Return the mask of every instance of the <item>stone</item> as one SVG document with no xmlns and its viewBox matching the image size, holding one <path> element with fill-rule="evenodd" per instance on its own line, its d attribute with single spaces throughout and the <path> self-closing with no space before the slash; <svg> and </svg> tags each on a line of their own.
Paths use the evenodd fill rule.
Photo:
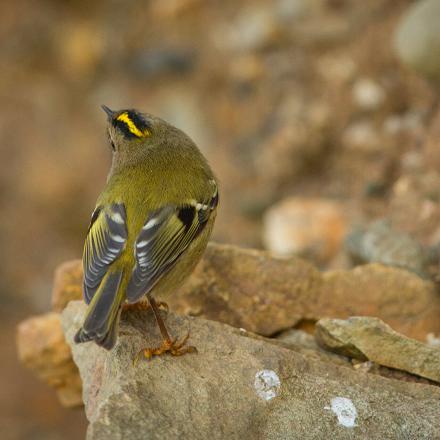
<svg viewBox="0 0 440 440">
<path fill-rule="evenodd" d="M 351 367 L 351 362 L 347 357 L 336 354 L 322 348 L 316 341 L 313 335 L 306 332 L 306 331 L 295 329 L 289 329 L 282 332 L 273 339 L 267 340 L 273 343 L 280 343 L 281 346 L 288 348 L 304 355 L 309 359 L 319 360 L 325 362 L 332 362 L 339 365 L 343 365 L 347 367 Z"/>
<path fill-rule="evenodd" d="M 321 274 L 312 264 L 297 258 L 278 258 L 267 252 L 211 243 L 209 244 L 202 260 L 186 283 L 172 296 L 166 299 L 171 309 L 177 313 L 198 316 L 226 323 L 233 326 L 266 336 L 270 336 L 295 325 L 308 316 L 311 310 L 318 301 L 321 284 Z"/>
<path fill-rule="evenodd" d="M 372 317 L 352 317 L 347 320 L 329 319 L 321 319 L 316 326 L 316 339 L 322 347 L 342 355 L 355 358 L 364 361 L 369 360 L 384 366 L 405 371 L 440 383 L 440 353 L 439 349 L 409 338 L 396 332 L 389 326 L 379 319 Z"/>
<path fill-rule="evenodd" d="M 323 362 L 330 362 L 347 367 L 352 368 L 360 372 L 380 375 L 384 377 L 412 382 L 430 384 L 434 384 L 433 381 L 408 373 L 404 371 L 385 367 L 371 361 L 360 360 L 336 353 L 320 346 L 313 335 L 302 330 L 294 329 L 289 329 L 276 336 L 276 339 L 265 339 L 265 342 L 274 343 L 292 350 L 305 356 L 309 359 L 319 360 Z M 436 337 L 435 339 L 432 334 L 427 337 L 429 345 L 435 346 Z"/>
<path fill-rule="evenodd" d="M 425 270 L 429 262 L 430 253 L 420 243 L 407 233 L 393 229 L 389 221 L 384 220 L 380 220 L 372 223 L 366 227 L 360 227 L 356 228 L 346 237 L 345 246 L 351 257 L 357 262 L 366 263 L 371 263 L 378 262 L 384 264 L 403 268 L 414 272 L 423 277 L 427 277 Z"/>
<path fill-rule="evenodd" d="M 386 97 L 383 88 L 373 80 L 369 78 L 359 78 L 355 83 L 352 90 L 353 100 L 357 106 L 363 110 L 369 111 L 376 110 L 380 108 L 384 102 Z"/>
<path fill-rule="evenodd" d="M 401 22 L 396 30 L 394 38 L 394 46 L 397 54 L 401 61 L 411 67 L 418 73 L 435 80 L 440 80 L 440 35 L 438 26 L 440 21 L 440 2 L 437 0 L 422 0 L 413 4 L 404 15 Z"/>
<path fill-rule="evenodd" d="M 318 347 L 311 337 L 291 327 L 301 328 L 313 333 L 315 321 L 324 318 L 345 318 L 358 315 L 376 316 L 407 336 L 423 341 L 431 340 L 440 334 L 440 299 L 435 285 L 408 271 L 379 264 L 369 264 L 350 270 L 331 271 L 321 274 L 313 265 L 298 258 L 278 258 L 266 252 L 210 243 L 201 261 L 189 279 L 174 295 L 163 299 L 167 301 L 172 311 L 222 322 L 241 329 L 241 334 L 270 336 L 279 335 L 279 339 L 272 339 L 271 343 L 291 349 L 313 359 L 347 365 L 347 359 L 326 352 Z M 20 325 L 18 343 L 20 352 L 27 352 L 21 358 L 37 375 L 47 382 L 54 383 L 47 378 L 53 376 L 56 384 L 74 383 L 71 399 L 67 397 L 67 389 L 60 394 L 64 401 L 80 402 L 80 383 L 76 369 L 71 370 L 69 378 L 58 371 L 59 362 L 52 359 L 60 357 L 68 365 L 68 354 L 60 332 L 57 314 L 48 314 L 31 319 L 31 325 L 26 321 Z M 81 283 L 82 266 L 79 259 L 60 266 L 56 273 L 54 291 L 54 308 L 61 311 L 71 299 L 82 300 Z M 378 374 L 395 377 L 389 369 Z M 59 356 L 53 351 L 60 351 Z"/>
<path fill-rule="evenodd" d="M 51 300 L 52 304 L 52 310 L 56 312 L 60 312 L 65 308 L 69 301 L 81 299 L 83 297 L 82 290 L 82 285 L 83 269 L 81 260 L 72 260 L 59 265 L 55 271 Z"/>
<path fill-rule="evenodd" d="M 68 407 L 82 406 L 82 386 L 77 367 L 72 360 L 71 351 L 65 340 L 61 325 L 59 314 L 51 312 L 40 316 L 32 317 L 20 323 L 17 329 L 17 343 L 19 360 L 31 370 L 44 382 L 56 389 L 58 397 L 62 405 Z"/>
<path fill-rule="evenodd" d="M 86 414 L 90 423 L 87 434 L 89 440 L 109 439 L 212 438 L 253 438 L 276 439 L 282 438 L 333 439 L 409 438 L 430 439 L 439 437 L 440 388 L 434 386 L 408 383 L 362 373 L 340 366 L 309 359 L 298 353 L 257 339 L 246 337 L 239 330 L 220 323 L 189 317 L 178 317 L 171 313 L 167 317 L 167 324 L 173 335 L 183 335 L 189 328 L 191 332 L 190 343 L 198 347 L 198 354 L 190 354 L 176 358 L 164 356 L 149 361 L 141 360 L 135 367 L 131 361 L 142 347 L 158 344 L 159 336 L 152 314 L 147 311 L 125 313 L 121 319 L 122 336 L 113 350 L 108 352 L 93 344 L 73 344 L 72 339 L 83 318 L 86 306 L 80 302 L 71 302 L 63 313 L 62 321 L 67 340 L 71 347 L 83 381 Z"/>
<path fill-rule="evenodd" d="M 293 255 L 311 257 L 321 263 L 328 261 L 335 256 L 341 245 L 347 228 L 347 221 L 343 205 L 336 201 L 327 199 L 294 197 L 283 200 L 272 207 L 264 214 L 264 229 L 263 236 L 266 247 L 272 252 L 280 256 Z"/>
<path fill-rule="evenodd" d="M 440 332 L 440 296 L 434 283 L 420 278 L 419 276 L 402 269 L 385 266 L 381 264 L 367 264 L 348 271 L 333 271 L 324 273 L 322 287 L 318 301 L 314 306 L 314 316 L 345 319 L 351 316 L 374 316 L 380 318 L 397 331 L 407 336 L 424 342 L 430 332 L 437 334 Z"/>
</svg>

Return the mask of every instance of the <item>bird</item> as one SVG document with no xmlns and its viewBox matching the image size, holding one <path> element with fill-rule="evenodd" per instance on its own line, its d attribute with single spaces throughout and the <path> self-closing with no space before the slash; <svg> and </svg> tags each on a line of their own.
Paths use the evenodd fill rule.
<svg viewBox="0 0 440 440">
<path fill-rule="evenodd" d="M 162 344 L 156 347 L 144 348 L 140 353 L 146 358 L 167 353 L 175 356 L 196 351 L 195 347 L 185 345 L 189 334 L 180 341 L 171 337 L 161 316 L 156 298 L 165 298 L 173 293 L 191 273 L 202 256 L 211 234 L 216 216 L 219 197 L 217 180 L 207 161 L 191 138 L 182 131 L 160 118 L 134 109 L 112 110 L 103 104 L 102 108 L 106 114 L 108 139 L 112 152 L 112 161 L 106 184 L 97 200 L 86 236 L 83 253 L 83 295 L 87 308 L 83 324 L 75 335 L 74 340 L 77 344 L 91 341 L 110 351 L 116 344 L 122 308 L 144 303 L 152 309 L 162 336 Z"/>
</svg>

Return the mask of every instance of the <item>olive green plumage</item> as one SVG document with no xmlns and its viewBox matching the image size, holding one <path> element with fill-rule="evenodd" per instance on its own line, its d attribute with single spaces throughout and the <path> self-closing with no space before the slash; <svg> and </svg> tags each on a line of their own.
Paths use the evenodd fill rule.
<svg viewBox="0 0 440 440">
<path fill-rule="evenodd" d="M 106 186 L 98 198 L 85 243 L 83 259 L 84 273 L 84 298 L 89 305 L 83 326 L 75 336 L 76 343 L 92 340 L 109 350 L 116 342 L 120 311 L 124 302 L 135 303 L 145 295 L 163 298 L 174 291 L 191 272 L 200 258 L 207 244 L 215 218 L 218 194 L 215 178 L 206 160 L 191 139 L 181 131 L 156 117 L 133 110 L 112 111 L 103 106 L 108 116 L 108 132 L 113 151 L 113 160 Z"/>
</svg>

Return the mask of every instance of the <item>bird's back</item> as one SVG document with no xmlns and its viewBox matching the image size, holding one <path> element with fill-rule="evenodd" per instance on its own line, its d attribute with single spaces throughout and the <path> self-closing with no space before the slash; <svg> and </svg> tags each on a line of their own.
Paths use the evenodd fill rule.
<svg viewBox="0 0 440 440">
<path fill-rule="evenodd" d="M 212 194 L 216 185 L 214 176 L 208 164 L 196 146 L 190 141 L 178 144 L 166 145 L 147 151 L 142 160 L 132 165 L 112 170 L 108 178 L 107 184 L 97 201 L 97 205 L 108 205 L 112 203 L 124 203 L 127 215 L 129 228 L 128 232 L 129 240 L 136 237 L 151 212 L 167 205 L 181 206 L 186 203 L 195 201 L 204 203 L 207 196 Z M 173 153 L 176 148 L 181 149 L 179 156 Z"/>
</svg>

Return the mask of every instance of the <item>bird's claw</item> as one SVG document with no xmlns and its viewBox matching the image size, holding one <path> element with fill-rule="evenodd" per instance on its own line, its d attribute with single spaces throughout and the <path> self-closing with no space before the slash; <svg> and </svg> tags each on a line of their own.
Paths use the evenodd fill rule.
<svg viewBox="0 0 440 440">
<path fill-rule="evenodd" d="M 176 337 L 172 340 L 164 340 L 160 347 L 146 348 L 139 351 L 135 358 L 133 362 L 135 367 L 139 361 L 142 357 L 148 360 L 152 359 L 155 356 L 159 356 L 163 354 L 168 353 L 173 356 L 179 356 L 183 355 L 187 353 L 197 353 L 196 347 L 192 346 L 185 346 L 190 334 L 188 333 L 179 343 Z"/>
</svg>

